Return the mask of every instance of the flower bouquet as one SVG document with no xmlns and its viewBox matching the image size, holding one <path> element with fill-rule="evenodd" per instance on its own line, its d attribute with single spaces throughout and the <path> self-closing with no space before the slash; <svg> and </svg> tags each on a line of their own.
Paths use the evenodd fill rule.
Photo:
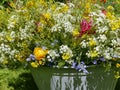
<svg viewBox="0 0 120 90">
<path fill-rule="evenodd" d="M 46 1 L 44 0 L 32 0 L 24 1 L 18 0 L 15 2 L 10 2 L 8 8 L 0 7 L 0 57 L 0 62 L 5 65 L 9 65 L 9 63 L 20 61 L 26 64 L 23 65 L 31 65 L 34 69 L 45 67 L 59 68 L 76 69 L 76 71 L 81 71 L 85 73 L 85 74 L 89 73 L 88 69 L 92 66 L 102 66 L 104 67 L 103 71 L 109 71 L 111 68 L 114 69 L 115 77 L 118 78 L 120 77 L 119 73 L 120 63 L 120 18 L 119 14 L 114 13 L 114 7 L 111 6 L 104 0 L 104 3 L 102 0 L 98 3 L 94 0 L 86 0 L 76 1 L 66 3 L 56 2 L 53 0 Z M 117 4 L 120 4 L 118 0 Z"/>
</svg>

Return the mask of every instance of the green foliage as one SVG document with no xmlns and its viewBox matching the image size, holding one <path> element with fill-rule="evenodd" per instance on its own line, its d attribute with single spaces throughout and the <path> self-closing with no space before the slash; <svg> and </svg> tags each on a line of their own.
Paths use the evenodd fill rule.
<svg viewBox="0 0 120 90">
<path fill-rule="evenodd" d="M 12 83 L 10 80 L 9 85 L 10 87 L 14 87 L 14 90 L 37 90 L 37 89 L 36 85 L 33 81 L 32 75 L 28 72 L 23 72 L 25 73 L 21 73 L 17 79 L 12 80 Z"/>
<path fill-rule="evenodd" d="M 0 90 L 37 90 L 37 88 L 33 80 L 32 76 L 28 70 L 20 69 L 22 68 L 17 69 L 13 69 L 11 70 L 6 68 L 4 69 L 0 69 Z"/>
</svg>

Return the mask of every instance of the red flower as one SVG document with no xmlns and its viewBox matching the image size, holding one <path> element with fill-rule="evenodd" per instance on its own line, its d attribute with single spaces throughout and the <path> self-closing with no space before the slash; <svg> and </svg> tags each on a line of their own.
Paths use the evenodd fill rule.
<svg viewBox="0 0 120 90">
<path fill-rule="evenodd" d="M 100 2 L 106 3 L 108 1 L 106 0 L 100 0 Z"/>
<path fill-rule="evenodd" d="M 92 21 L 89 22 L 85 19 L 84 18 L 80 24 L 81 31 L 80 32 L 80 36 L 81 36 L 89 31 L 92 27 Z"/>
</svg>

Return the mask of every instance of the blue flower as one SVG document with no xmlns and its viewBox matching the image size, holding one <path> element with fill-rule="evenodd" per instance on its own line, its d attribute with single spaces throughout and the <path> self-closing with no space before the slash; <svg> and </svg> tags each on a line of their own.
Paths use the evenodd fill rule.
<svg viewBox="0 0 120 90">
<path fill-rule="evenodd" d="M 105 60 L 105 58 L 104 57 L 100 57 L 99 60 L 104 62 Z"/>
<path fill-rule="evenodd" d="M 86 69 L 87 67 L 83 61 L 81 63 L 77 65 L 77 63 L 75 61 L 72 66 L 72 67 L 79 71 L 83 71 L 84 73 L 88 73 L 88 71 Z"/>
<path fill-rule="evenodd" d="M 92 63 L 96 65 L 97 64 L 97 60 L 94 60 Z"/>
<path fill-rule="evenodd" d="M 73 62 L 72 67 L 72 68 L 76 68 L 77 63 L 75 62 Z"/>
<path fill-rule="evenodd" d="M 29 61 L 33 60 L 34 61 L 35 60 L 35 56 L 32 54 L 31 53 L 27 59 L 25 60 L 29 62 Z"/>
</svg>

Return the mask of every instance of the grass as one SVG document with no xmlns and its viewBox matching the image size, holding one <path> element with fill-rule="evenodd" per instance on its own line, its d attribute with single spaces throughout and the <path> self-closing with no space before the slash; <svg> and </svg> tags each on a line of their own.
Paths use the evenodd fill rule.
<svg viewBox="0 0 120 90">
<path fill-rule="evenodd" d="M 25 70 L 20 68 L 18 69 L 10 70 L 6 68 L 7 69 L 0 69 L 0 90 L 38 90 L 35 84 L 31 74 L 30 74 L 29 70 Z"/>
</svg>

